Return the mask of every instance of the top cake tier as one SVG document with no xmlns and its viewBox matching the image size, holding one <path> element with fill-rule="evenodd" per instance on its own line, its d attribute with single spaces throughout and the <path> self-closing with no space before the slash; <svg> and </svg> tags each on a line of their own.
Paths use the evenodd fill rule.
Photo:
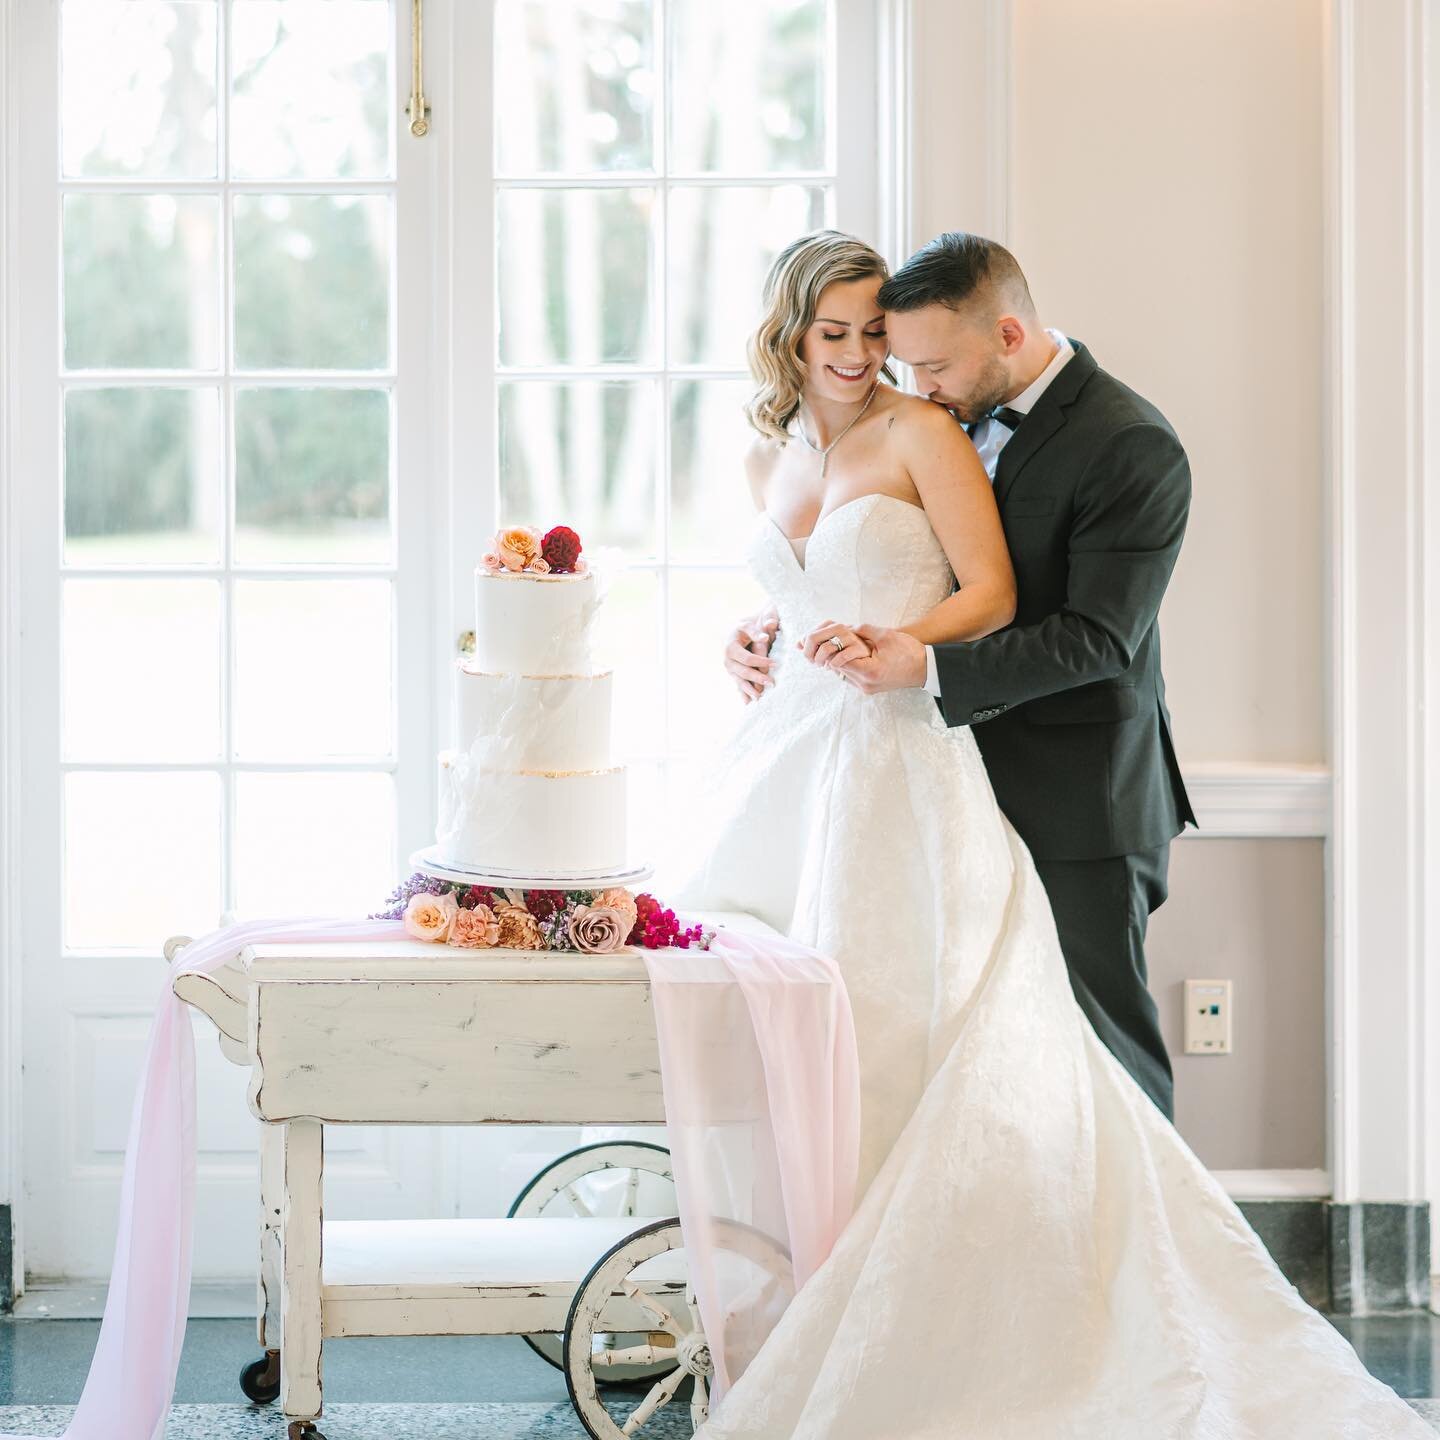
<svg viewBox="0 0 1440 1440">
<path fill-rule="evenodd" d="M 592 570 L 577 574 L 539 574 L 531 572 L 492 571 L 480 566 L 475 573 L 476 645 L 473 668 L 491 673 L 539 676 L 590 675 L 593 670 L 591 656 L 591 631 L 599 606 L 599 588 Z"/>
</svg>

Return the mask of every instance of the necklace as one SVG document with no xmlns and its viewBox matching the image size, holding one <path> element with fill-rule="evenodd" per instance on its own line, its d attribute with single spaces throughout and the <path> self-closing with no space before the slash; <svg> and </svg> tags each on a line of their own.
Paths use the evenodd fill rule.
<svg viewBox="0 0 1440 1440">
<path fill-rule="evenodd" d="M 864 414 L 878 389 L 879 383 L 877 379 L 858 412 L 829 444 L 822 448 L 809 440 L 797 415 L 796 432 L 809 449 L 821 455 L 820 479 L 824 479 L 830 453 Z"/>
</svg>

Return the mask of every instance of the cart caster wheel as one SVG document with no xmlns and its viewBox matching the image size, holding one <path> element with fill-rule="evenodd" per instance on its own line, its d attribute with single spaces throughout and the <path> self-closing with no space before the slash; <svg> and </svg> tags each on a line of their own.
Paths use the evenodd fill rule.
<svg viewBox="0 0 1440 1440">
<path fill-rule="evenodd" d="M 294 1421 L 289 1424 L 287 1432 L 287 1440 L 326 1440 L 323 1434 L 316 1429 L 313 1421 Z"/>
<path fill-rule="evenodd" d="M 246 1397 L 256 1404 L 268 1404 L 276 1399 L 280 1390 L 280 1351 L 268 1349 L 263 1357 L 245 1366 L 240 1373 L 240 1386 Z"/>
<path fill-rule="evenodd" d="M 582 1146 L 556 1158 L 535 1175 L 521 1191 L 509 1209 L 508 1218 L 566 1218 L 596 1214 L 611 1216 L 635 1216 L 641 1204 L 641 1177 L 647 1175 L 659 1183 L 661 1208 L 650 1215 L 674 1214 L 673 1169 L 669 1150 L 649 1142 L 604 1141 Z M 646 1384 L 673 1368 L 669 1362 L 656 1365 L 611 1365 L 597 1373 L 597 1383 L 604 1387 Z M 557 1333 L 521 1336 L 533 1352 L 554 1368 L 564 1371 L 563 1337 Z M 604 1337 L 604 1345 L 625 1348 L 643 1341 L 644 1335 Z M 645 1198 L 655 1204 L 653 1192 Z"/>
</svg>

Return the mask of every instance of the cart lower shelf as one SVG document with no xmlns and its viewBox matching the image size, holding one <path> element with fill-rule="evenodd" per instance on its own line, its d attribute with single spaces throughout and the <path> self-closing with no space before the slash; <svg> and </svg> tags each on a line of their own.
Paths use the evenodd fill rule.
<svg viewBox="0 0 1440 1440">
<path fill-rule="evenodd" d="M 323 1333 L 325 1337 L 461 1334 L 535 1334 L 564 1331 L 574 1293 L 601 1255 L 644 1223 L 633 1218 L 581 1217 L 534 1219 L 457 1219 L 323 1222 Z M 650 1261 L 634 1282 L 646 1293 L 683 1299 L 685 1288 L 684 1255 L 674 1251 Z M 633 1300 L 619 1293 L 605 1306 L 605 1327 L 617 1331 L 647 1331 L 654 1322 Z"/>
</svg>

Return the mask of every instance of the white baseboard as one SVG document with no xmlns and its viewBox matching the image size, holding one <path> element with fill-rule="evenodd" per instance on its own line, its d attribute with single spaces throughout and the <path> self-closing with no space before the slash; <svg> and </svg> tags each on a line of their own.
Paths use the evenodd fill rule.
<svg viewBox="0 0 1440 1440">
<path fill-rule="evenodd" d="M 1330 1199 L 1332 1192 L 1331 1178 L 1327 1170 L 1239 1170 L 1235 1171 L 1212 1171 L 1213 1175 L 1233 1200 L 1309 1199 Z"/>
</svg>

